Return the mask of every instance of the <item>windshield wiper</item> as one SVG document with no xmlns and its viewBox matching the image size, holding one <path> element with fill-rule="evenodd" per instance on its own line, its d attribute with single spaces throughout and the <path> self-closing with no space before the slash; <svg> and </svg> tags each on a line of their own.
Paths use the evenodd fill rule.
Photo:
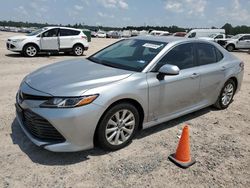
<svg viewBox="0 0 250 188">
<path fill-rule="evenodd" d="M 115 66 L 105 62 L 100 62 L 100 64 L 114 68 L 119 68 Z"/>
<path fill-rule="evenodd" d="M 87 59 L 95 63 L 99 63 L 100 62 L 95 59 L 96 58 L 89 57 Z"/>
<path fill-rule="evenodd" d="M 95 63 L 107 66 L 114 68 L 118 68 L 118 67 L 111 64 L 105 61 L 102 61 L 92 57 L 91 57 L 87 58 L 87 59 Z"/>
</svg>

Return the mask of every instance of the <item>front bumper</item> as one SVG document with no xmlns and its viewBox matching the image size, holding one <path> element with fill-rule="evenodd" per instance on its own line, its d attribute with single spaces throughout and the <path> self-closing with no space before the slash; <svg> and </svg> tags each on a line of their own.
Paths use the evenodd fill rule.
<svg viewBox="0 0 250 188">
<path fill-rule="evenodd" d="M 16 42 L 13 42 L 9 40 L 6 42 L 6 48 L 11 51 L 17 52 L 21 52 L 22 51 L 22 47 L 23 47 L 20 43 Z"/>
<path fill-rule="evenodd" d="M 100 106 L 93 103 L 85 106 L 74 108 L 66 108 L 62 109 L 54 108 L 41 108 L 37 107 L 38 103 L 41 103 L 45 101 L 37 101 L 25 100 L 20 103 L 17 96 L 17 105 L 23 110 L 27 110 L 31 111 L 36 114 L 45 119 L 65 138 L 65 141 L 57 142 L 44 140 L 38 138 L 25 126 L 25 122 L 20 114 L 20 109 L 17 108 L 16 116 L 19 123 L 23 131 L 32 142 L 38 146 L 40 146 L 48 150 L 56 152 L 70 152 L 84 150 L 88 149 L 93 148 L 94 144 L 94 135 L 96 127 L 101 116 L 104 111 L 104 108 Z"/>
</svg>

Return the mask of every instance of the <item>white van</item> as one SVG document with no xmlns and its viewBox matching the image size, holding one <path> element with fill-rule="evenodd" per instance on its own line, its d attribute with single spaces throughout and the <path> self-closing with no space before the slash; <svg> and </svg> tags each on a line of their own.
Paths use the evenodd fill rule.
<svg viewBox="0 0 250 188">
<path fill-rule="evenodd" d="M 123 30 L 122 33 L 122 37 L 127 38 L 131 37 L 132 32 L 129 30 Z"/>
<path fill-rule="evenodd" d="M 185 37 L 190 38 L 194 38 L 207 37 L 211 36 L 213 34 L 225 34 L 225 30 L 223 29 L 194 29 L 190 31 L 190 33 L 189 31 Z"/>
</svg>

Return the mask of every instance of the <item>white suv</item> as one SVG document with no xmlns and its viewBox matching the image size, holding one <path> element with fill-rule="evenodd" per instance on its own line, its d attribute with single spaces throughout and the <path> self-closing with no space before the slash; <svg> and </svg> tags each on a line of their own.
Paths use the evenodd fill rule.
<svg viewBox="0 0 250 188">
<path fill-rule="evenodd" d="M 32 57 L 36 56 L 38 52 L 73 52 L 74 55 L 79 56 L 83 54 L 84 50 L 87 50 L 89 46 L 86 35 L 84 34 L 82 30 L 78 29 L 63 27 L 46 27 L 35 31 L 25 36 L 15 36 L 8 39 L 6 45 L 7 49 L 15 52 L 19 52 L 28 57 Z"/>
<path fill-rule="evenodd" d="M 229 38 L 229 39 L 225 41 L 224 46 L 227 50 L 231 52 L 232 51 L 236 49 L 250 49 L 250 34 L 239 34 L 237 35 L 233 36 L 235 37 Z"/>
</svg>

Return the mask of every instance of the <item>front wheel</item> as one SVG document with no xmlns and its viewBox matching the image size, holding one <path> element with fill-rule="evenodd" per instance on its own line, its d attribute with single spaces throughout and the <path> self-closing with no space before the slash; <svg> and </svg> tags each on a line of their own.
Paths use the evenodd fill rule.
<svg viewBox="0 0 250 188">
<path fill-rule="evenodd" d="M 121 103 L 119 104 L 114 106 L 107 111 L 101 120 L 97 129 L 97 134 L 96 134 L 99 146 L 106 150 L 117 150 L 122 148 L 129 144 L 133 138 L 138 128 L 139 124 L 139 115 L 138 111 L 132 104 L 128 103 Z"/>
<path fill-rule="evenodd" d="M 73 48 L 73 53 L 75 56 L 79 56 L 83 55 L 84 51 L 84 47 L 81 45 L 75 45 Z"/>
<path fill-rule="evenodd" d="M 236 87 L 235 82 L 231 79 L 227 81 L 224 85 L 218 98 L 216 103 L 213 105 L 219 109 L 225 109 L 229 106 L 233 99 L 234 93 L 235 95 Z"/>
<path fill-rule="evenodd" d="M 37 55 L 38 51 L 37 47 L 36 46 L 32 44 L 29 44 L 25 46 L 23 50 L 22 54 L 24 54 L 24 56 L 29 57 L 35 57 Z"/>
<path fill-rule="evenodd" d="M 229 45 L 225 48 L 230 52 L 231 52 L 235 49 L 233 45 L 229 44 L 231 45 Z"/>
</svg>

